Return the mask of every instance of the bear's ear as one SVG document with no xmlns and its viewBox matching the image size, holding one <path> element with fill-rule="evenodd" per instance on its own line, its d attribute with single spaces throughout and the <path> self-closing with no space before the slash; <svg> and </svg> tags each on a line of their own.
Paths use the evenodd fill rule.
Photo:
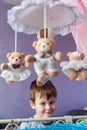
<svg viewBox="0 0 87 130">
<path fill-rule="evenodd" d="M 10 51 L 8 54 L 7 52 L 7 57 L 8 59 L 11 55 Z"/>
<path fill-rule="evenodd" d="M 23 54 L 22 52 L 21 55 L 24 59 L 25 55 L 24 52 Z"/>
<path fill-rule="evenodd" d="M 34 41 L 32 45 L 34 48 L 36 46 L 37 42 L 38 41 Z"/>
<path fill-rule="evenodd" d="M 70 56 L 72 52 L 68 52 L 67 55 L 68 56 Z"/>
<path fill-rule="evenodd" d="M 55 44 L 55 40 L 54 39 L 50 39 L 50 42 L 54 45 Z"/>
<path fill-rule="evenodd" d="M 44 38 L 44 31 L 47 31 L 45 32 L 46 34 L 46 38 L 48 38 L 48 28 L 44 29 L 41 29 L 40 31 L 40 35 L 39 33 L 40 37 L 40 38 Z"/>
</svg>

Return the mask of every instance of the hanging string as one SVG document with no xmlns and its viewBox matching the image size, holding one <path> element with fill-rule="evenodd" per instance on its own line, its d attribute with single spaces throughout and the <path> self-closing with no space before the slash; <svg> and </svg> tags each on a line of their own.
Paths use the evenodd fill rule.
<svg viewBox="0 0 87 130">
<path fill-rule="evenodd" d="M 46 34 L 47 22 L 47 10 L 46 3 L 44 3 L 44 38 L 46 38 Z"/>
<path fill-rule="evenodd" d="M 15 52 L 17 52 L 17 24 L 15 27 Z"/>
<path fill-rule="evenodd" d="M 76 27 L 76 51 L 79 51 L 79 47 L 78 34 L 78 24 Z"/>
</svg>

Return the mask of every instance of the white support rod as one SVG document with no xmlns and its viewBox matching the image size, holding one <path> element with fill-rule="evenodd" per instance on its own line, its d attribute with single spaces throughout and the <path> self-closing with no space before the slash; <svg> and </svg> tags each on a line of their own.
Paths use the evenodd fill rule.
<svg viewBox="0 0 87 130">
<path fill-rule="evenodd" d="M 76 51 L 78 51 L 79 47 L 79 42 L 78 39 L 79 41 L 78 36 L 78 24 L 76 27 Z"/>
<path fill-rule="evenodd" d="M 29 122 L 36 121 L 34 122 L 41 121 L 45 121 L 56 120 L 54 121 L 61 120 L 66 120 L 66 117 L 68 118 L 69 117 L 70 119 L 70 115 L 68 116 L 56 117 L 42 118 L 44 119 L 40 118 L 39 119 L 29 118 L 25 118 L 19 119 L 21 118 L 15 119 L 6 119 L 0 120 L 0 125 L 2 122 L 2 124 L 6 123 L 15 122 Z M 86 119 L 87 117 L 87 115 L 83 115 L 85 116 L 71 116 L 72 119 Z"/>
<path fill-rule="evenodd" d="M 47 10 L 46 3 L 44 3 L 44 38 L 46 38 L 46 34 L 47 22 Z"/>
<path fill-rule="evenodd" d="M 17 52 L 17 26 L 16 24 L 15 31 L 15 52 Z"/>
</svg>

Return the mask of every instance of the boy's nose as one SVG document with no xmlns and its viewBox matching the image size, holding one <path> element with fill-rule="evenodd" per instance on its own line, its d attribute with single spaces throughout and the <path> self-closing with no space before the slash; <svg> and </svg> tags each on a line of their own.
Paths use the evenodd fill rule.
<svg viewBox="0 0 87 130">
<path fill-rule="evenodd" d="M 50 104 L 46 104 L 46 109 L 50 109 Z"/>
</svg>

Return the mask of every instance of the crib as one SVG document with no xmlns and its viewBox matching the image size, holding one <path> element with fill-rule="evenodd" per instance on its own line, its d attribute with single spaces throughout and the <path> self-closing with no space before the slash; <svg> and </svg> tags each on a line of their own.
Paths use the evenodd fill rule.
<svg viewBox="0 0 87 130">
<path fill-rule="evenodd" d="M 20 119 L 6 119 L 0 120 L 0 124 L 4 124 L 6 125 L 4 129 L 1 129 L 0 127 L 0 130 L 20 130 L 18 127 L 19 122 L 23 122 L 36 121 L 46 121 L 44 120 L 53 121 L 51 120 L 55 121 L 55 125 L 51 126 L 52 127 L 38 128 L 28 128 L 23 130 L 87 130 L 87 115 L 75 116 L 69 115 L 65 115 L 67 116 L 53 117 L 49 118 L 37 119 L 26 118 Z"/>
</svg>

